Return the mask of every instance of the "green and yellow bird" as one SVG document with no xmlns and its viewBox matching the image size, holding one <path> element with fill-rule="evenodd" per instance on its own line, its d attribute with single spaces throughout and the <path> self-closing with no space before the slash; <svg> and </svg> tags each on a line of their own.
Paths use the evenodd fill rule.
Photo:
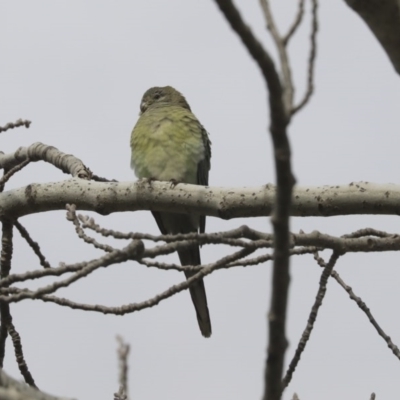
<svg viewBox="0 0 400 400">
<path fill-rule="evenodd" d="M 182 94 L 170 86 L 151 88 L 144 93 L 140 106 L 140 116 L 131 134 L 131 166 L 138 178 L 142 178 L 202 185 L 208 185 L 208 177 L 210 168 L 211 144 L 207 132 L 192 112 L 188 103 Z M 162 234 L 182 234 L 199 231 L 204 234 L 205 228 L 205 217 L 197 214 L 187 214 L 160 212 L 152 212 Z M 198 323 L 203 337 L 211 337 L 212 329 L 203 279 L 190 286 L 190 294 L 196 311 Z M 177 251 L 182 265 L 201 265 L 199 245 L 195 245 L 189 249 Z M 184 272 L 187 278 L 193 276 L 194 272 Z"/>
</svg>

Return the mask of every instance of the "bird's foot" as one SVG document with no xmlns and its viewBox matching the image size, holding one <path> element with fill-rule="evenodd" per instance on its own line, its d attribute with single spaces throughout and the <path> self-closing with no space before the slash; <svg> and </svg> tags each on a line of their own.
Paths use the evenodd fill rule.
<svg viewBox="0 0 400 400">
<path fill-rule="evenodd" d="M 151 187 L 152 186 L 152 182 L 157 180 L 155 179 L 157 178 L 152 177 L 148 178 L 146 176 L 145 178 L 141 178 L 140 181 L 143 184 L 147 184 Z"/>
<path fill-rule="evenodd" d="M 171 189 L 175 187 L 179 182 L 175 179 L 171 179 L 170 182 L 170 187 Z"/>
</svg>

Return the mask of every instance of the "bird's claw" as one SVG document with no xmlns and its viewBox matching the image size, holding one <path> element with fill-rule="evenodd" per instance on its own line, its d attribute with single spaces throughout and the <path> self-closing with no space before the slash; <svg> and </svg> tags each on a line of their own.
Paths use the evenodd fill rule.
<svg viewBox="0 0 400 400">
<path fill-rule="evenodd" d="M 146 183 L 151 187 L 153 181 L 157 180 L 153 177 L 147 178 L 147 177 L 145 178 L 141 178 L 140 181 L 144 183 L 142 184 L 146 184 Z"/>
<path fill-rule="evenodd" d="M 179 182 L 175 179 L 171 179 L 170 182 L 170 187 L 171 189 L 175 187 Z"/>
</svg>

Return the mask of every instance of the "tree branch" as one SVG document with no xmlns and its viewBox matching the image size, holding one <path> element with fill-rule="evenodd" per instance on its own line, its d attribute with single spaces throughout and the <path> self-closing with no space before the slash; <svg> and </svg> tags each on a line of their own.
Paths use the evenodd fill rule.
<svg viewBox="0 0 400 400">
<path fill-rule="evenodd" d="M 302 335 L 297 348 L 294 356 L 289 365 L 288 369 L 284 378 L 282 381 L 282 391 L 286 388 L 290 382 L 293 374 L 296 368 L 302 354 L 311 335 L 318 313 L 320 307 L 326 293 L 327 286 L 327 282 L 329 278 L 338 259 L 342 253 L 334 251 L 331 256 L 330 260 L 326 265 L 324 262 L 324 269 L 321 276 L 318 291 L 308 319 L 306 327 Z"/>
<path fill-rule="evenodd" d="M 118 307 L 110 307 L 99 305 L 92 305 L 73 302 L 67 299 L 49 295 L 40 290 L 35 292 L 25 289 L 20 289 L 14 288 L 9 292 L 13 293 L 11 297 L 0 296 L 0 299 L 6 301 L 19 301 L 24 299 L 28 299 L 40 300 L 46 302 L 51 302 L 56 304 L 74 309 L 99 312 L 104 314 L 123 315 L 135 312 L 152 307 L 158 304 L 162 301 L 184 290 L 186 290 L 196 281 L 205 277 L 221 266 L 241 258 L 245 257 L 253 251 L 246 249 L 242 249 L 234 253 L 222 258 L 216 262 L 203 266 L 197 273 L 186 280 L 172 287 L 148 300 L 137 303 L 128 304 Z M 42 271 L 47 273 L 47 270 Z"/>
<path fill-rule="evenodd" d="M 316 39 L 318 30 L 318 14 L 317 16 L 318 8 L 318 0 L 312 0 L 312 22 L 310 38 L 310 48 L 308 60 L 307 77 L 307 88 L 303 98 L 298 105 L 294 106 L 290 111 L 292 115 L 293 115 L 303 108 L 309 101 L 314 91 L 314 80 L 317 45 Z"/>
<path fill-rule="evenodd" d="M 8 131 L 6 130 L 13 129 L 19 127 L 24 126 L 29 129 L 31 122 L 32 121 L 19 119 L 15 122 L 13 123 L 8 123 L 4 126 L 0 126 L 0 133 L 3 132 Z"/>
<path fill-rule="evenodd" d="M 399 348 L 395 345 L 389 336 L 385 333 L 376 320 L 372 314 L 372 313 L 368 307 L 365 303 L 360 297 L 356 296 L 351 287 L 347 285 L 336 271 L 332 271 L 331 275 L 343 288 L 348 294 L 351 299 L 356 302 L 358 306 L 366 315 L 370 322 L 374 327 L 379 335 L 383 338 L 386 343 L 388 347 L 396 357 L 400 360 L 400 352 Z"/>
<path fill-rule="evenodd" d="M 124 399 L 122 398 L 128 399 L 128 357 L 130 350 L 130 345 L 125 342 L 122 337 L 118 335 L 117 340 L 119 345 L 118 350 L 119 377 L 119 390 L 117 394 L 119 400 Z"/>
<path fill-rule="evenodd" d="M 13 224 L 9 220 L 5 219 L 2 222 L 2 235 L 1 244 L 0 271 L 1 279 L 4 279 L 8 277 L 11 268 L 11 264 L 13 249 Z M 13 321 L 10 312 L 10 308 L 8 303 L 0 301 L 0 366 L 2 369 L 5 355 L 5 346 L 8 333 L 9 324 Z"/>
<path fill-rule="evenodd" d="M 35 382 L 31 373 L 30 372 L 24 357 L 22 345 L 20 335 L 16 330 L 14 325 L 11 320 L 8 325 L 8 331 L 12 340 L 14 348 L 14 351 L 17 363 L 22 376 L 23 376 L 26 383 L 31 386 L 37 388 Z"/>
<path fill-rule="evenodd" d="M 7 302 L 17 302 L 24 299 L 41 297 L 48 294 L 53 293 L 60 288 L 66 287 L 75 282 L 87 276 L 97 269 L 124 262 L 128 260 L 132 260 L 141 257 L 144 247 L 142 241 L 134 240 L 124 248 L 120 250 L 117 249 L 98 259 L 85 263 L 80 264 L 81 268 L 75 270 L 76 272 L 71 276 L 62 281 L 55 282 L 39 289 L 33 292 L 29 292 L 24 290 L 20 291 L 20 293 L 9 297 L 5 296 L 0 296 L 0 301 Z M 50 269 L 40 270 L 40 276 L 55 275 L 61 271 L 53 271 Z M 65 271 L 62 266 L 61 268 L 63 274 Z M 2 283 L 7 282 L 5 279 Z M 70 265 L 70 270 L 72 270 Z"/>
<path fill-rule="evenodd" d="M 66 204 L 75 204 L 79 210 L 93 211 L 103 215 L 119 212 L 146 210 L 189 213 L 194 212 L 204 215 L 226 219 L 267 216 L 271 214 L 276 196 L 276 187 L 270 184 L 263 186 L 242 188 L 222 187 L 207 187 L 180 183 L 172 188 L 169 182 L 115 182 L 106 183 L 89 181 L 78 179 L 71 179 L 65 181 L 34 184 L 0 193 L 0 218 L 8 217 L 15 219 L 27 215 L 57 210 L 65 210 Z M 361 182 L 344 185 L 309 187 L 295 186 L 293 193 L 291 215 L 299 217 L 321 217 L 351 215 L 400 215 L 400 185 Z"/>
<path fill-rule="evenodd" d="M 280 34 L 277 26 L 274 20 L 270 7 L 269 0 L 260 0 L 260 2 L 264 15 L 267 27 L 270 32 L 277 49 L 279 55 L 282 75 L 282 81 L 283 91 L 282 95 L 286 114 L 289 115 L 291 111 L 293 103 L 294 92 L 294 88 L 293 84 L 291 71 L 290 64 L 287 51 L 284 41 Z"/>
<path fill-rule="evenodd" d="M 9 376 L 2 370 L 0 370 L 0 399 L 5 400 L 73 400 L 71 399 L 56 397 L 52 396 L 40 391 L 14 379 Z"/>
<path fill-rule="evenodd" d="M 81 160 L 72 155 L 66 154 L 60 151 L 54 147 L 37 142 L 27 147 L 21 147 L 13 153 L 7 154 L 0 152 L 0 169 L 2 168 L 8 170 L 27 160 L 28 159 L 33 162 L 36 161 L 44 161 L 51 164 L 65 173 L 84 179 L 90 179 L 91 175 L 91 171 L 85 166 Z"/>
<path fill-rule="evenodd" d="M 30 160 L 29 159 L 25 159 L 25 160 L 8 170 L 6 170 L 5 168 L 3 177 L 0 180 L 0 191 L 2 191 L 4 190 L 4 186 L 5 184 L 13 175 L 21 170 L 30 163 Z"/>
<path fill-rule="evenodd" d="M 366 23 L 380 43 L 398 74 L 400 74 L 400 2 L 397 0 L 345 0 L 348 6 L 354 10 L 364 21 Z"/>
<path fill-rule="evenodd" d="M 297 29 L 300 25 L 302 21 L 302 19 L 304 15 L 304 6 L 305 0 L 298 0 L 298 8 L 297 13 L 295 17 L 295 19 L 289 29 L 286 35 L 282 38 L 284 46 L 287 46 L 291 38 L 296 31 Z"/>
<path fill-rule="evenodd" d="M 41 252 L 39 244 L 33 240 L 24 226 L 18 221 L 14 221 L 14 225 L 17 229 L 22 237 L 24 238 L 35 254 L 36 254 L 40 261 L 40 264 L 45 268 L 50 268 L 50 264 L 49 263 Z"/>
</svg>

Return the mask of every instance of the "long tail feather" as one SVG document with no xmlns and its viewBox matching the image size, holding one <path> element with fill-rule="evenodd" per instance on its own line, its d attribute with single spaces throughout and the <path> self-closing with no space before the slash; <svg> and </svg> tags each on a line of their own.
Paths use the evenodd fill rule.
<svg viewBox="0 0 400 400">
<path fill-rule="evenodd" d="M 211 323 L 208 307 L 206 293 L 204 283 L 202 279 L 192 284 L 190 288 L 189 287 L 191 297 L 196 311 L 199 327 L 203 336 L 206 337 L 210 337 L 212 332 Z M 178 252 L 180 260 L 182 265 L 201 265 L 199 246 L 194 246 L 188 250 L 180 251 Z M 185 272 L 186 277 L 188 278 L 194 275 L 194 272 Z"/>
</svg>

